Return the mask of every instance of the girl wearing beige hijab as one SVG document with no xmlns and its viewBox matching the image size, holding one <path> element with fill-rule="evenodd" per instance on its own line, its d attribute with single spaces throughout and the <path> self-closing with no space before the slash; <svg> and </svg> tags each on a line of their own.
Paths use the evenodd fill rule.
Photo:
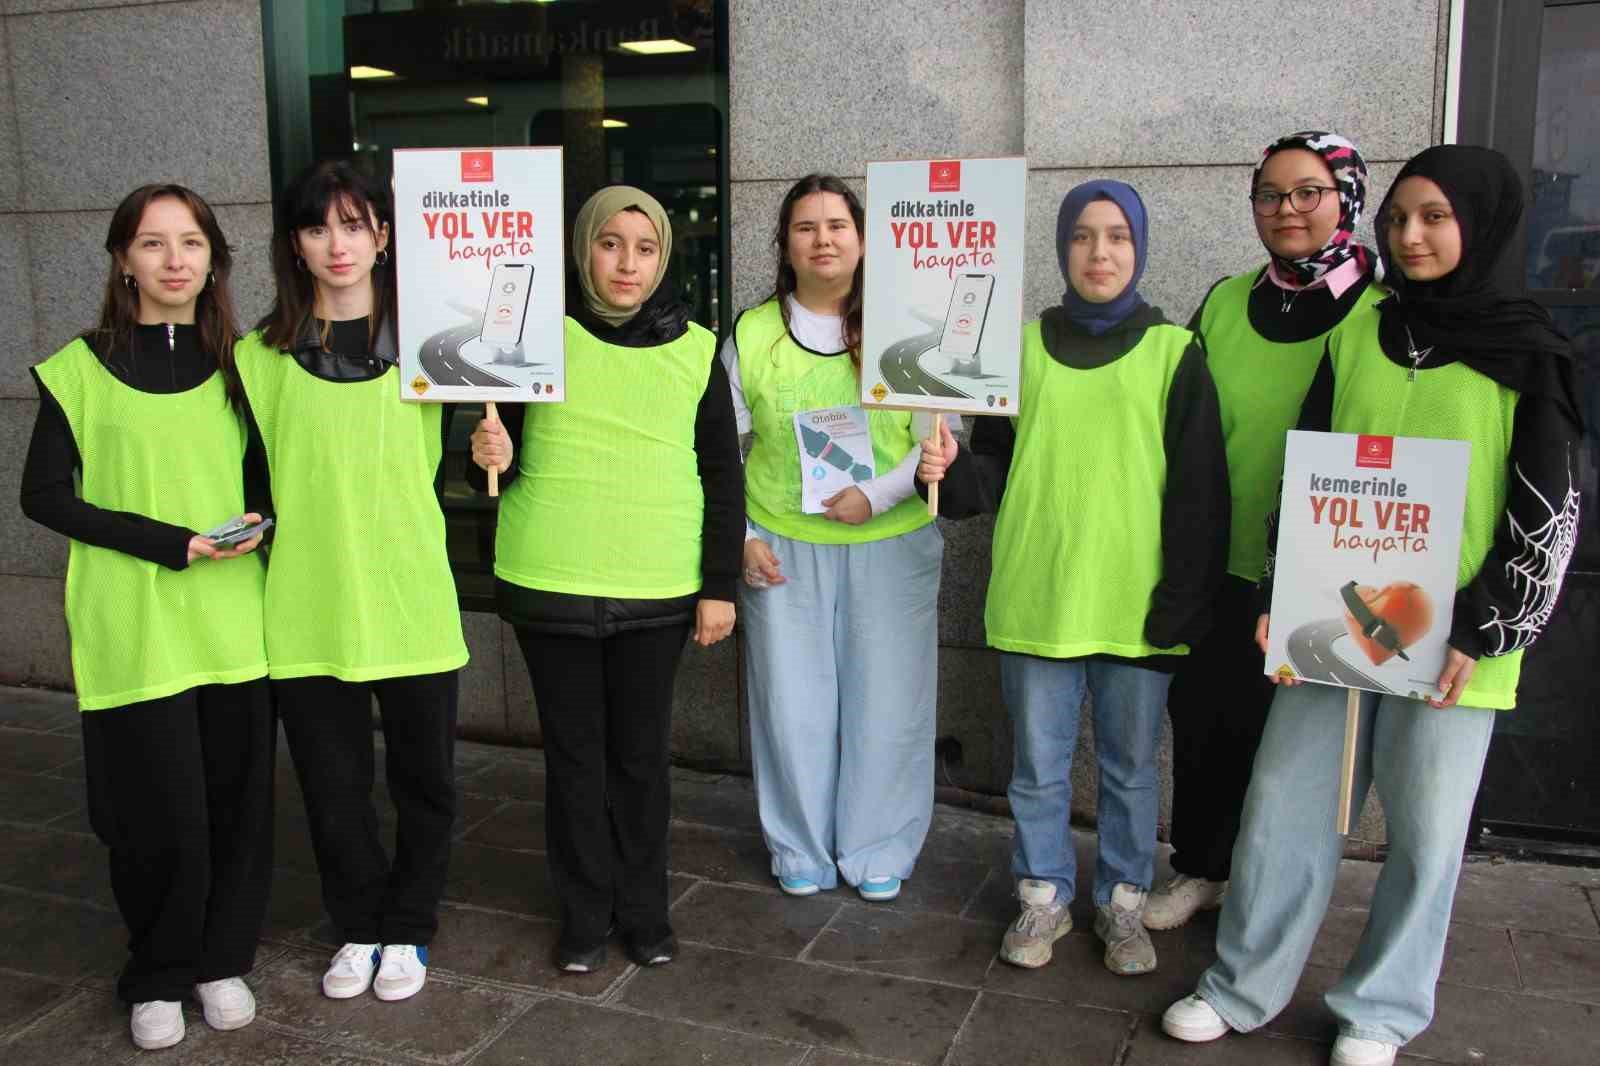
<svg viewBox="0 0 1600 1066">
<path fill-rule="evenodd" d="M 629 959 L 643 966 L 670 962 L 677 948 L 667 916 L 668 743 L 673 680 L 685 642 L 711 645 L 731 633 L 744 534 L 743 480 L 728 382 L 710 332 L 690 320 L 690 310 L 667 280 L 673 234 L 665 210 L 653 197 L 634 187 L 612 186 L 595 193 L 576 215 L 572 249 L 574 272 L 565 325 L 566 403 L 502 407 L 502 422 L 482 421 L 472 437 L 474 463 L 500 472 L 495 568 L 499 614 L 513 626 L 530 672 L 546 752 L 546 852 L 565 921 L 555 960 L 563 972 L 586 973 L 604 966 L 608 930 L 620 932 Z"/>
</svg>

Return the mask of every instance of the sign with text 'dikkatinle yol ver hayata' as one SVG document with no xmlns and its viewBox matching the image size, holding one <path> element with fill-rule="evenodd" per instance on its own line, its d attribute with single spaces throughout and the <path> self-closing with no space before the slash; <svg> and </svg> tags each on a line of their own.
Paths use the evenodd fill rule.
<svg viewBox="0 0 1600 1066">
<path fill-rule="evenodd" d="M 1026 165 L 1021 157 L 869 163 L 867 169 L 862 387 L 862 403 L 867 406 L 1015 416 L 1020 393 Z"/>
<path fill-rule="evenodd" d="M 412 401 L 561 402 L 564 398 L 564 239 L 562 212 L 562 157 L 560 148 L 512 147 L 476 149 L 399 149 L 394 152 L 395 251 L 398 274 L 398 337 L 402 396 Z"/>
</svg>

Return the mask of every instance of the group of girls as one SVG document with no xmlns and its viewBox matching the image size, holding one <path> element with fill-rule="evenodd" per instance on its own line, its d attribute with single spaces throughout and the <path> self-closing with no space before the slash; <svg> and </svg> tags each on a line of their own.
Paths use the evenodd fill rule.
<svg viewBox="0 0 1600 1066">
<path fill-rule="evenodd" d="M 1017 825 L 1013 864 L 1021 913 L 1005 933 L 1000 958 L 1027 967 L 1049 962 L 1052 943 L 1070 929 L 1076 870 L 1068 824 L 1071 767 L 1080 701 L 1091 694 L 1100 781 L 1094 922 L 1112 972 L 1139 975 L 1157 965 L 1149 934 L 1220 906 L 1216 961 L 1162 1022 L 1178 1040 L 1207 1041 L 1264 1026 L 1289 1002 L 1325 914 L 1342 850 L 1334 825 L 1344 730 L 1344 690 L 1263 677 L 1277 504 L 1288 429 L 1467 439 L 1471 459 L 1456 603 L 1436 700 L 1363 693 L 1354 797 L 1375 785 L 1387 817 L 1389 846 L 1356 953 L 1325 999 L 1339 1023 L 1333 1066 L 1385 1066 L 1429 1023 L 1465 837 L 1497 710 L 1513 708 L 1522 655 L 1551 616 L 1577 524 L 1576 450 L 1582 434 L 1570 346 L 1538 305 L 1510 293 L 1496 280 L 1522 214 L 1522 186 L 1506 157 L 1482 147 L 1430 147 L 1404 166 L 1378 211 L 1376 253 L 1353 240 L 1366 197 L 1367 169 L 1354 145 L 1332 133 L 1306 130 L 1271 144 L 1252 174 L 1248 201 L 1269 262 L 1215 284 L 1186 330 L 1168 324 L 1138 297 L 1148 225 L 1138 194 L 1119 182 L 1087 182 L 1065 196 L 1056 231 L 1065 298 L 1024 331 L 1022 411 L 1015 424 L 980 418 L 966 450 L 947 432 L 924 444 L 918 480 L 942 483 L 941 510 L 953 517 L 998 510 L 985 621 L 1016 732 L 1010 801 Z M 1174 730 L 1173 877 L 1154 887 L 1156 735 L 1164 696 Z"/>
<path fill-rule="evenodd" d="M 546 754 L 548 862 L 564 920 L 555 963 L 566 973 L 598 969 L 614 933 L 638 965 L 668 963 L 678 950 L 667 912 L 668 740 L 675 673 L 684 645 L 727 638 L 739 603 L 759 815 L 777 887 L 799 897 L 849 884 L 864 900 L 893 900 L 911 877 L 932 817 L 940 534 L 920 497 L 937 482 L 946 517 L 997 512 L 985 621 L 1014 728 L 1015 918 L 999 947 L 1005 962 L 1042 967 L 1072 923 L 1078 876 L 1068 816 L 1080 704 L 1090 698 L 1099 775 L 1099 840 L 1090 914 L 1113 973 L 1143 975 L 1158 965 L 1150 934 L 1220 905 L 1217 962 L 1163 1020 L 1172 1036 L 1201 1041 L 1265 1025 L 1291 995 L 1332 890 L 1342 693 L 1320 686 L 1274 688 L 1262 675 L 1273 512 L 1289 428 L 1468 438 L 1473 450 L 1459 592 L 1439 701 L 1364 696 L 1356 795 L 1375 782 L 1389 819 L 1390 848 L 1358 952 L 1327 1000 L 1340 1021 L 1336 1066 L 1384 1064 L 1428 1023 L 1466 825 L 1497 708 L 1513 706 L 1520 655 L 1549 618 L 1575 519 L 1574 450 L 1580 433 L 1568 346 L 1539 308 L 1498 288 L 1495 269 L 1517 226 L 1521 187 L 1505 158 L 1485 149 L 1431 148 L 1408 164 L 1378 211 L 1378 253 L 1355 243 L 1368 174 L 1354 145 L 1316 130 L 1275 141 L 1253 172 L 1247 198 L 1268 263 L 1217 283 L 1185 329 L 1140 297 L 1152 225 L 1138 192 L 1116 180 L 1080 184 L 1062 201 L 1054 237 L 1064 296 L 1024 329 L 1020 418 L 978 418 L 968 445 L 904 412 L 869 412 L 875 475 L 803 513 L 795 415 L 859 402 L 864 210 L 850 186 L 830 175 L 801 178 L 779 207 L 772 296 L 740 315 L 720 354 L 669 281 L 672 226 L 656 199 L 627 185 L 600 189 L 577 213 L 565 335 L 569 402 L 509 408 L 471 433 L 474 483 L 499 473 L 495 594 L 530 669 Z M 423 986 L 454 823 L 456 672 L 466 659 L 434 486 L 442 451 L 440 407 L 399 400 L 390 206 L 383 188 L 344 164 L 319 164 L 287 189 L 272 249 L 278 300 L 256 331 L 234 344 L 227 245 L 204 201 L 176 185 L 140 188 L 117 211 L 107 241 L 112 263 L 100 325 L 36 368 L 42 403 L 22 487 L 27 514 L 73 538 L 66 594 L 94 827 L 107 844 L 132 954 L 118 985 L 142 1048 L 182 1039 L 181 1001 L 192 988 L 215 1028 L 251 1020 L 250 970 L 270 866 L 275 707 L 290 743 L 329 910 L 342 942 L 322 982 L 326 995 L 405 999 Z M 1175 735 L 1174 876 L 1153 885 L 1162 709 Z M 372 697 L 382 713 L 388 786 L 399 819 L 394 858 L 386 857 L 373 804 Z M 195 533 L 239 513 L 274 516 L 269 558 Z"/>
</svg>

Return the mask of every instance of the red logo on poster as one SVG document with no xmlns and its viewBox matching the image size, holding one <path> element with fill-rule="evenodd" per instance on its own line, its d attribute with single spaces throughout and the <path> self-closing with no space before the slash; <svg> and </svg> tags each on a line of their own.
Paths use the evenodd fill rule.
<svg viewBox="0 0 1600 1066">
<path fill-rule="evenodd" d="M 493 151 L 465 151 L 460 154 L 461 182 L 480 182 L 493 181 Z"/>
<path fill-rule="evenodd" d="M 961 174 L 961 161 L 932 161 L 929 165 L 929 192 L 960 192 Z"/>
<path fill-rule="evenodd" d="M 1394 438 L 1390 436 L 1358 435 L 1355 464 L 1359 468 L 1369 468 L 1388 469 L 1392 466 Z"/>
</svg>

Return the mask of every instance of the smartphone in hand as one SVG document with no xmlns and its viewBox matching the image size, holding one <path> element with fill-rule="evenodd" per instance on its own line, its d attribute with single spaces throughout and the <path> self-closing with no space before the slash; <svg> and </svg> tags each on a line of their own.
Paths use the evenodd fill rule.
<svg viewBox="0 0 1600 1066">
<path fill-rule="evenodd" d="M 273 526 L 275 520 L 269 517 L 255 523 L 247 522 L 242 516 L 224 523 L 200 535 L 213 542 L 218 547 L 232 547 L 246 542 Z"/>
</svg>

